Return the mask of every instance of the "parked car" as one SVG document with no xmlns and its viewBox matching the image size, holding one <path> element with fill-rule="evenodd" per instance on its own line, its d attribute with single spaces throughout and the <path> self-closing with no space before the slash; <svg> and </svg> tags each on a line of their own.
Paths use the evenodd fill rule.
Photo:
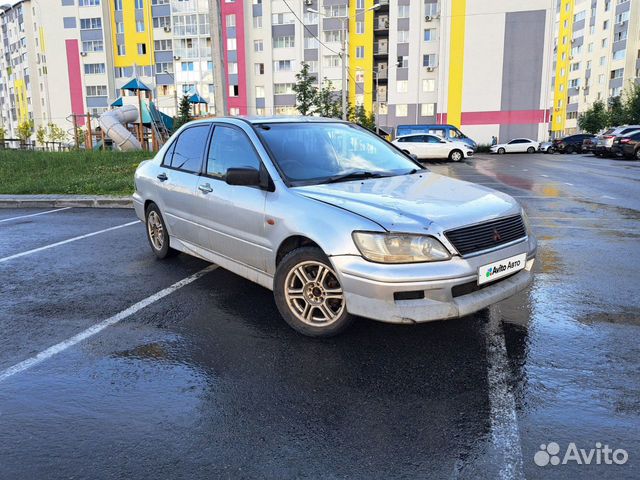
<svg viewBox="0 0 640 480">
<path fill-rule="evenodd" d="M 603 134 L 598 136 L 596 145 L 595 154 L 597 156 L 607 156 L 613 154 L 611 148 L 615 137 L 624 135 L 640 129 L 640 125 L 626 125 L 608 129 Z"/>
<path fill-rule="evenodd" d="M 428 134 L 435 135 L 446 140 L 465 143 L 474 151 L 477 149 L 477 143 L 465 135 L 455 126 L 447 124 L 420 124 L 418 125 L 399 125 L 396 129 L 396 138 L 413 134 Z"/>
<path fill-rule="evenodd" d="M 594 153 L 596 147 L 597 139 L 595 136 L 592 136 L 588 137 L 583 140 L 581 150 L 582 148 L 582 153 Z"/>
<path fill-rule="evenodd" d="M 415 156 L 418 160 L 431 159 L 448 159 L 456 162 L 473 155 L 473 150 L 467 144 L 460 142 L 451 142 L 438 137 L 434 135 L 418 134 L 413 134 L 400 137 L 391 142 L 404 152 Z"/>
<path fill-rule="evenodd" d="M 553 142 L 547 141 L 549 142 L 541 142 L 538 147 L 538 151 L 540 152 L 547 153 L 553 153 L 554 149 L 553 146 Z"/>
<path fill-rule="evenodd" d="M 611 151 L 612 154 L 624 156 L 626 158 L 633 158 L 640 161 L 640 129 L 615 138 L 612 144 Z"/>
<path fill-rule="evenodd" d="M 524 138 L 519 138 L 511 140 L 507 143 L 498 144 L 490 146 L 490 151 L 493 153 L 503 154 L 506 153 L 517 153 L 521 152 L 534 153 L 538 150 L 539 146 L 538 142 L 530 139 Z"/>
<path fill-rule="evenodd" d="M 337 120 L 308 117 L 257 117 L 253 119 L 234 117 L 193 121 L 180 128 L 151 160 L 142 162 L 136 170 L 133 200 L 137 216 L 146 224 L 146 234 L 153 253 L 161 259 L 179 251 L 205 259 L 272 290 L 278 310 L 291 327 L 308 336 L 333 336 L 348 326 L 354 315 L 395 323 L 412 323 L 465 316 L 506 298 L 525 288 L 531 279 L 537 244 L 520 204 L 510 196 L 483 186 L 432 173 L 394 146 L 359 126 Z"/>
<path fill-rule="evenodd" d="M 570 154 L 575 153 L 582 153 L 582 145 L 585 138 L 594 138 L 596 135 L 588 134 L 576 134 L 553 140 L 553 145 L 554 151 Z"/>
</svg>

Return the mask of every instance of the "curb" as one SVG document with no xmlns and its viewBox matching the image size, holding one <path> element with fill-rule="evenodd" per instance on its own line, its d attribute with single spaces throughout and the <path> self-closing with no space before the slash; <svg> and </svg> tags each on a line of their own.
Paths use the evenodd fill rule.
<svg viewBox="0 0 640 480">
<path fill-rule="evenodd" d="M 62 207 L 97 208 L 133 208 L 133 203 L 131 197 L 97 196 L 73 195 L 0 195 L 0 208 L 32 208 L 51 207 L 49 208 Z"/>
</svg>

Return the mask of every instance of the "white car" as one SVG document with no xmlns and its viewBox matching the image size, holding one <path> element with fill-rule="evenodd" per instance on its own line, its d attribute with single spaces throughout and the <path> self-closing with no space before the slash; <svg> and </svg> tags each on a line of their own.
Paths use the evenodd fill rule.
<svg viewBox="0 0 640 480">
<path fill-rule="evenodd" d="M 522 152 L 531 153 L 535 153 L 539 147 L 539 143 L 533 140 L 525 138 L 519 138 L 511 140 L 507 143 L 492 145 L 489 150 L 493 153 L 503 154 L 506 153 L 518 153 Z"/>
<path fill-rule="evenodd" d="M 465 143 L 445 140 L 435 135 L 425 134 L 414 134 L 398 137 L 392 143 L 406 153 L 414 155 L 420 160 L 425 159 L 448 159 L 456 162 L 473 155 L 473 151 L 471 147 Z"/>
</svg>

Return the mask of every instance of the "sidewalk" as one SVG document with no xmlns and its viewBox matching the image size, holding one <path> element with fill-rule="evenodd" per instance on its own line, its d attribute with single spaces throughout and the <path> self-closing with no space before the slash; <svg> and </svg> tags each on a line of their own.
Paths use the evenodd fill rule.
<svg viewBox="0 0 640 480">
<path fill-rule="evenodd" d="M 0 208 L 55 207 L 81 207 L 104 208 L 133 208 L 131 197 L 127 196 L 111 196 L 89 195 L 59 195 L 55 194 L 39 195 L 12 195 L 0 194 Z"/>
</svg>

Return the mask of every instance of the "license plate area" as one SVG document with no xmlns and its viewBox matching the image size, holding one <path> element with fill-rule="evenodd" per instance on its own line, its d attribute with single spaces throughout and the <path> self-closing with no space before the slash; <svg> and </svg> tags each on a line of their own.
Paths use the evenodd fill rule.
<svg viewBox="0 0 640 480">
<path fill-rule="evenodd" d="M 526 253 L 524 253 L 483 265 L 478 268 L 478 285 L 481 285 L 495 281 L 514 273 L 525 268 L 526 262 Z"/>
</svg>

